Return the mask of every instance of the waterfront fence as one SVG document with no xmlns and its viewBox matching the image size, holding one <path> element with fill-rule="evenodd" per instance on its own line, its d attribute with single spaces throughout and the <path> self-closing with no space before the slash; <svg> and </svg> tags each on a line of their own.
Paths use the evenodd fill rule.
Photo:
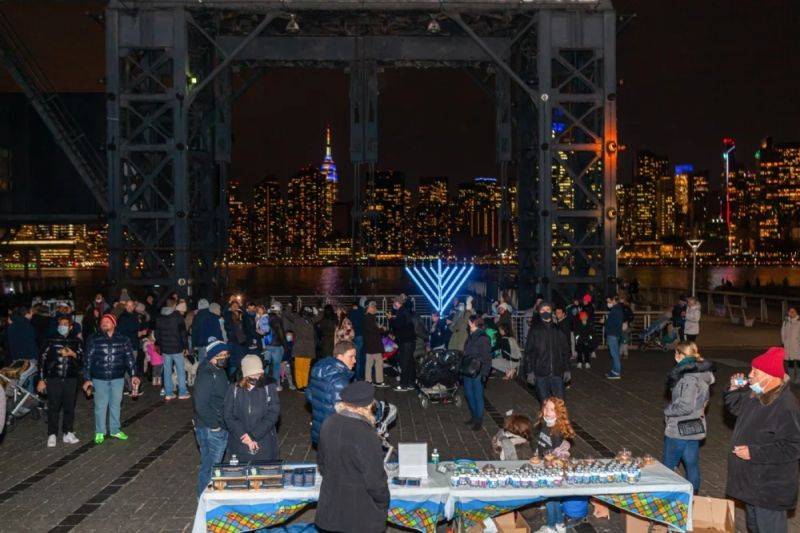
<svg viewBox="0 0 800 533">
<path fill-rule="evenodd" d="M 764 324 L 780 325 L 783 321 L 789 306 L 800 306 L 800 297 L 784 295 L 772 295 L 708 289 L 699 289 L 696 294 L 703 308 L 703 313 L 721 317 L 729 317 L 733 323 L 745 323 L 754 320 Z M 643 300 L 652 306 L 656 306 L 669 310 L 678 300 L 681 295 L 687 295 L 688 291 L 681 289 L 656 287 L 639 289 Z"/>
</svg>

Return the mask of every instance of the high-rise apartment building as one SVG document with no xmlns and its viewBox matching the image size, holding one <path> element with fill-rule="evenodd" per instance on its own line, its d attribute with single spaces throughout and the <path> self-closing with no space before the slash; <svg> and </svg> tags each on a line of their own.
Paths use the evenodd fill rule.
<svg viewBox="0 0 800 533">
<path fill-rule="evenodd" d="M 800 143 L 774 143 L 769 137 L 763 143 L 757 155 L 759 180 L 763 190 L 763 201 L 761 209 L 760 237 L 763 245 L 771 249 L 780 249 L 792 236 L 794 229 L 798 227 L 798 215 L 800 215 Z"/>
<path fill-rule="evenodd" d="M 251 222 L 249 206 L 240 199 L 240 183 L 236 180 L 230 180 L 228 184 L 228 212 L 229 216 L 228 247 L 226 254 L 227 261 L 231 263 L 250 263 L 253 259 L 253 247 Z"/>
<path fill-rule="evenodd" d="M 280 184 L 275 177 L 267 177 L 255 186 L 252 210 L 252 220 L 254 251 L 254 260 L 258 262 L 273 261 L 284 257 L 286 245 L 286 217 L 285 204 L 282 197 Z"/>
<path fill-rule="evenodd" d="M 656 181 L 656 238 L 661 239 L 676 235 L 676 220 L 675 197 L 676 190 L 674 176 L 660 176 Z"/>
<path fill-rule="evenodd" d="M 327 211 L 326 201 L 328 192 L 326 175 L 315 167 L 308 166 L 302 169 L 289 180 L 286 204 L 287 222 L 286 226 L 288 245 L 292 257 L 300 259 L 316 259 L 318 250 L 325 236 L 326 227 L 323 222 Z"/>
<path fill-rule="evenodd" d="M 485 253 L 495 252 L 499 251 L 499 210 L 502 201 L 501 190 L 495 177 L 477 177 L 471 182 L 460 185 L 458 191 L 455 204 L 455 213 L 456 229 L 464 237 L 468 237 L 475 246 L 475 250 Z"/>
<path fill-rule="evenodd" d="M 417 207 L 415 221 L 415 229 L 412 240 L 416 254 L 424 256 L 431 256 L 444 257 L 450 254 L 452 229 L 448 199 L 448 179 L 444 177 L 422 177 L 419 182 Z"/>
<path fill-rule="evenodd" d="M 405 187 L 405 177 L 403 173 L 392 171 L 379 171 L 374 174 L 374 185 L 368 187 L 365 197 L 365 202 L 363 226 L 365 231 L 365 247 L 367 255 L 372 258 L 381 259 L 398 259 L 403 257 L 406 252 L 406 239 L 408 226 L 408 216 L 410 208 L 410 194 Z"/>
<path fill-rule="evenodd" d="M 693 237 L 700 237 L 704 236 L 703 227 L 710 220 L 709 201 L 709 195 L 710 191 L 709 186 L 708 172 L 704 171 L 692 172 L 689 177 L 690 213 L 690 230 Z"/>
</svg>

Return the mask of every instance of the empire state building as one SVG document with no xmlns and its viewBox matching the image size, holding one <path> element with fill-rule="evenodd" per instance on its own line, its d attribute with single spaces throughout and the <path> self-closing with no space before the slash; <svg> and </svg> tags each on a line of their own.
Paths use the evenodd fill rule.
<svg viewBox="0 0 800 533">
<path fill-rule="evenodd" d="M 333 208 L 337 199 L 338 187 L 338 173 L 336 165 L 332 157 L 331 138 L 330 127 L 326 127 L 326 150 L 324 159 L 320 169 L 321 173 L 325 176 L 325 202 L 323 216 L 323 226 L 322 237 L 325 239 L 331 238 L 333 231 Z"/>
</svg>

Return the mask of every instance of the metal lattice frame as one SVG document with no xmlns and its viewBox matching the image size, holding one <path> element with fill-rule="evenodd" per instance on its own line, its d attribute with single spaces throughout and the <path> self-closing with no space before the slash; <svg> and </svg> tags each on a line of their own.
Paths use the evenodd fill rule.
<svg viewBox="0 0 800 533">
<path fill-rule="evenodd" d="M 110 188 L 109 241 L 111 281 L 121 286 L 133 285 L 159 286 L 187 295 L 195 283 L 202 292 L 207 292 L 213 279 L 215 265 L 225 246 L 225 177 L 230 156 L 230 77 L 225 75 L 214 79 L 213 90 L 192 90 L 198 80 L 206 80 L 218 55 L 210 42 L 190 24 L 191 15 L 181 7 L 154 11 L 135 11 L 112 8 L 108 8 L 106 25 L 108 104 L 107 144 Z"/>
<path fill-rule="evenodd" d="M 614 288 L 616 239 L 616 199 L 615 195 L 617 143 L 615 96 L 616 79 L 615 64 L 615 15 L 613 11 L 573 12 L 544 10 L 539 12 L 535 40 L 531 38 L 519 48 L 518 67 L 528 80 L 536 80 L 540 98 L 534 110 L 523 94 L 519 101 L 518 131 L 520 164 L 518 170 L 520 220 L 519 265 L 520 306 L 530 305 L 535 293 L 567 302 L 586 289 L 603 295 Z"/>
<path fill-rule="evenodd" d="M 182 290 L 193 283 L 211 283 L 215 263 L 221 259 L 226 241 L 226 184 L 230 150 L 231 64 L 235 61 L 256 67 L 259 73 L 272 66 L 317 66 L 351 68 L 351 153 L 358 177 L 363 162 L 373 168 L 377 157 L 377 115 L 364 117 L 365 109 L 377 109 L 377 72 L 384 67 L 485 68 L 495 73 L 494 91 L 497 104 L 497 156 L 503 182 L 510 164 L 517 173 L 519 236 L 519 305 L 526 308 L 536 292 L 565 299 L 581 289 L 610 290 L 614 273 L 616 140 L 615 81 L 615 14 L 608 0 L 576 0 L 520 2 L 511 0 L 363 2 L 359 0 L 305 1 L 128 0 L 110 3 L 107 24 L 108 135 L 112 277 L 120 283 L 160 284 Z M 286 9 L 297 14 L 304 31 L 298 35 L 285 32 Z M 441 25 L 441 33 L 433 36 L 423 31 L 433 16 Z"/>
</svg>

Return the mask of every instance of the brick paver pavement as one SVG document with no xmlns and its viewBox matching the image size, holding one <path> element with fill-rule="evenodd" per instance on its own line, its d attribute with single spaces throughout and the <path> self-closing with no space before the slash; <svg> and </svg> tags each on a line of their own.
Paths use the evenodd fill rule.
<svg viewBox="0 0 800 533">
<path fill-rule="evenodd" d="M 91 403 L 80 396 L 75 430 L 83 442 L 72 447 L 59 442 L 55 449 L 45 448 L 46 430 L 43 422 L 24 418 L 0 446 L 0 522 L 2 531 L 150 532 L 190 531 L 195 509 L 194 488 L 198 458 L 194 438 L 186 423 L 191 419 L 191 402 L 175 401 L 168 403 L 161 401 L 150 385 L 141 401 L 123 400 L 123 417 L 129 442 L 110 441 L 100 446 L 86 444 L 93 433 Z M 662 416 L 665 375 L 671 364 L 671 354 L 659 352 L 634 353 L 623 364 L 623 379 L 612 383 L 602 377 L 609 367 L 607 354 L 600 352 L 591 370 L 573 370 L 573 385 L 567 392 L 568 405 L 580 435 L 573 448 L 576 456 L 597 456 L 626 447 L 638 454 L 649 453 L 660 457 L 662 445 Z M 483 431 L 473 433 L 461 422 L 468 417 L 466 406 L 433 405 L 423 410 L 416 396 L 379 389 L 378 395 L 398 405 L 398 422 L 392 430 L 391 441 L 427 441 L 439 450 L 442 458 L 492 458 L 490 439 L 503 415 L 509 408 L 532 416 L 538 407 L 533 395 L 521 385 L 492 378 L 487 389 L 488 410 Z M 754 349 L 709 350 L 705 355 L 720 364 L 709 410 L 709 437 L 701 449 L 702 493 L 719 497 L 724 494 L 725 470 L 733 421 L 723 414 L 721 392 L 730 374 L 741 370 L 758 351 Z M 280 430 L 282 456 L 289 461 L 314 461 L 315 454 L 309 445 L 309 415 L 301 394 L 285 390 L 281 395 L 283 413 Z M 595 529 L 602 532 L 622 532 L 620 515 L 613 513 L 611 522 L 591 521 Z M 534 509 L 525 512 L 535 529 L 542 525 L 541 511 Z M 297 521 L 311 521 L 313 510 L 300 515 Z M 800 531 L 800 520 L 791 518 L 791 531 Z M 739 516 L 739 529 L 743 530 L 743 516 Z"/>
</svg>

